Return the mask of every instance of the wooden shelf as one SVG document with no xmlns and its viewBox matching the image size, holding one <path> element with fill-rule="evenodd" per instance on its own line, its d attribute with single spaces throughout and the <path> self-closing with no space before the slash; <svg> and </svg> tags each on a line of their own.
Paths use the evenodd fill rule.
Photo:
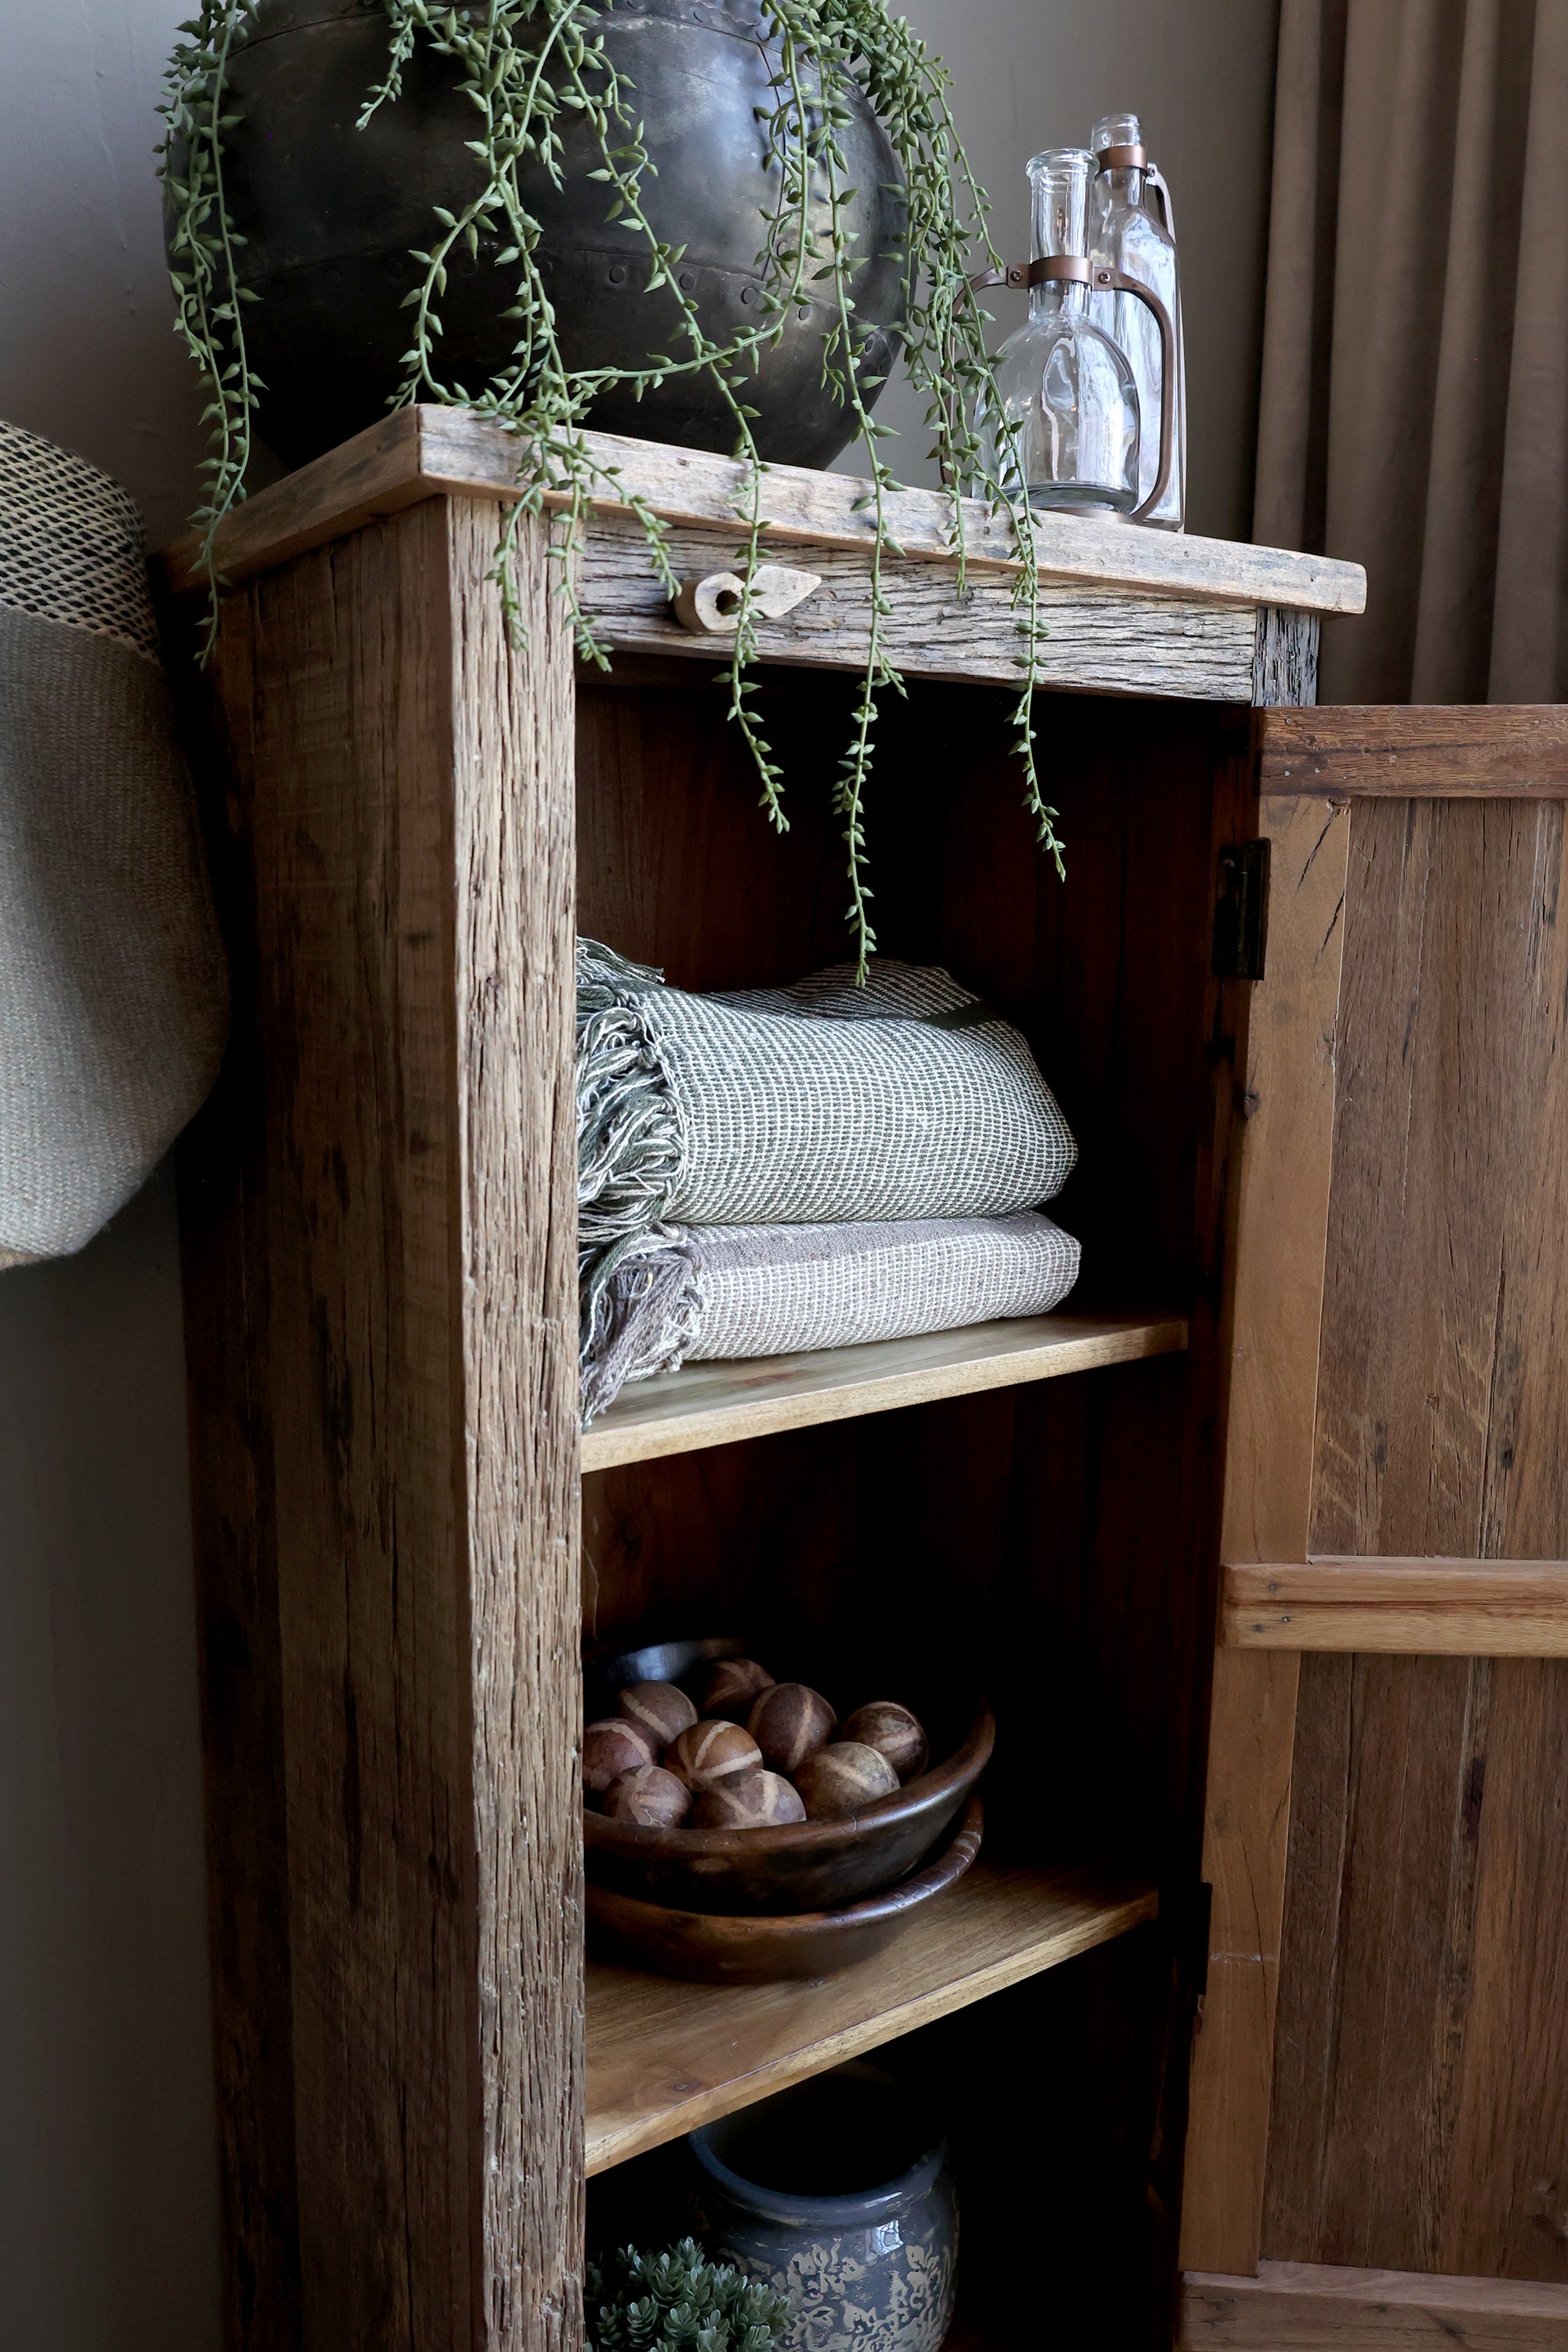
<svg viewBox="0 0 1568 2352">
<path fill-rule="evenodd" d="M 835 1977 L 809 1983 L 722 1987 L 684 1983 L 590 1959 L 586 1985 L 586 2168 L 594 2174 L 1113 1938 L 1155 1917 L 1158 1898 L 1146 1880 L 1106 1866 L 1056 1872 L 981 1863 L 886 1952 Z"/>
<path fill-rule="evenodd" d="M 1084 1317 L 1058 1313 L 977 1325 L 934 1335 L 745 1361 L 698 1363 L 630 1387 L 582 1436 L 581 1465 L 584 1472 L 940 1399 L 1027 1382 L 1185 1349 L 1188 1326 L 1180 1316 Z"/>
</svg>

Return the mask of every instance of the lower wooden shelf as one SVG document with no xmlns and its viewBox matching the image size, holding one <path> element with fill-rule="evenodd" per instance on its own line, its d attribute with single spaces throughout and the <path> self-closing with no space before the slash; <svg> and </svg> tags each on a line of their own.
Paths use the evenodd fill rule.
<svg viewBox="0 0 1568 2352">
<path fill-rule="evenodd" d="M 1155 1917 L 1158 1899 L 1148 1881 L 1111 1867 L 1045 1870 L 982 1862 L 887 1952 L 839 1975 L 808 1983 L 719 1987 L 683 1983 L 589 1958 L 586 1983 L 586 2168 L 597 2172 L 1115 1937 Z"/>
<path fill-rule="evenodd" d="M 962 1394 L 1022 1383 L 1184 1349 L 1188 1328 L 1181 1315 L 1085 1315 L 1059 1313 L 987 1323 L 935 1334 L 746 1361 L 700 1362 L 631 1386 L 582 1436 L 581 1465 L 584 1472 Z"/>
</svg>

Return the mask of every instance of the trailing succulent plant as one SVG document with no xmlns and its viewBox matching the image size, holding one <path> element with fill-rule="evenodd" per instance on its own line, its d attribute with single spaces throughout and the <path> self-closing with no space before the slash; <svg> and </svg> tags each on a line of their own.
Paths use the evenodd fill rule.
<svg viewBox="0 0 1568 2352">
<path fill-rule="evenodd" d="M 479 185 L 460 211 L 435 207 L 429 246 L 409 254 L 409 340 L 395 402 L 462 403 L 517 435 L 520 496 L 510 507 L 495 565 L 499 588 L 516 627 L 513 555 L 519 528 L 552 497 L 579 527 L 595 497 L 611 496 L 636 510 L 661 581 L 677 590 L 663 526 L 588 444 L 584 419 L 612 385 L 644 393 L 700 371 L 722 393 L 746 486 L 736 506 L 745 583 L 727 677 L 730 714 L 751 751 L 768 820 L 786 830 L 782 778 L 755 706 L 756 617 L 751 583 L 763 553 L 764 468 L 752 433 L 747 385 L 798 299 L 823 293 L 836 311 L 824 342 L 824 377 L 850 414 L 864 457 L 871 533 L 870 646 L 833 796 L 847 848 L 851 926 L 862 971 L 876 941 L 868 902 L 864 806 L 880 695 L 904 689 L 886 642 L 885 556 L 899 553 L 888 510 L 897 481 L 881 451 L 891 428 L 875 422 L 869 407 L 880 380 L 864 371 L 871 329 L 857 320 L 850 284 L 856 264 L 842 135 L 851 119 L 846 96 L 857 82 L 884 127 L 906 181 L 907 231 L 901 250 L 906 366 L 925 400 L 937 457 L 953 500 L 953 550 L 963 564 L 959 494 L 966 488 L 1011 514 L 1019 561 L 1016 607 L 1031 680 L 1040 628 L 1036 551 L 1021 506 L 986 467 L 975 419 L 993 385 L 983 312 L 968 285 L 972 236 L 994 267 L 986 205 L 952 121 L 945 69 L 881 0 L 762 0 L 763 23 L 780 59 L 763 129 L 777 174 L 778 204 L 763 226 L 763 292 L 755 318 L 721 343 L 705 331 L 680 283 L 681 249 L 659 239 L 642 207 L 646 152 L 635 89 L 606 57 L 603 28 L 616 0 L 370 0 L 388 19 L 389 58 L 381 83 L 366 91 L 361 125 L 399 99 L 404 73 L 421 44 L 451 63 L 472 106 Z M 259 384 L 247 356 L 237 232 L 225 188 L 226 142 L 237 124 L 228 68 L 256 18 L 256 0 L 203 0 L 174 49 L 164 96 L 162 157 L 179 331 L 205 378 L 212 440 L 195 524 L 216 602 L 215 543 L 223 520 L 245 493 Z M 607 218 L 629 223 L 649 250 L 648 292 L 666 287 L 679 314 L 674 347 L 635 371 L 569 368 L 558 344 L 537 220 L 523 198 L 522 180 L 541 168 L 561 185 L 566 128 L 591 126 Z M 483 240 L 510 299 L 498 302 L 518 332 L 510 362 L 482 386 L 464 386 L 442 371 L 440 334 L 449 262 L 464 251 L 478 259 Z M 1039 841 L 1062 871 L 1061 850 L 1038 782 L 1027 681 L 1016 700 L 1015 744 Z M 581 654 L 606 667 L 608 657 L 563 561 L 559 576 Z"/>
<path fill-rule="evenodd" d="M 586 2352 L 766 2352 L 790 2320 L 790 2304 L 771 2287 L 750 2279 L 733 2266 L 710 2264 L 698 2242 L 689 2238 L 667 2252 L 651 2257 L 630 2248 L 619 2250 L 600 2265 L 589 2263 L 585 2288 Z"/>
</svg>

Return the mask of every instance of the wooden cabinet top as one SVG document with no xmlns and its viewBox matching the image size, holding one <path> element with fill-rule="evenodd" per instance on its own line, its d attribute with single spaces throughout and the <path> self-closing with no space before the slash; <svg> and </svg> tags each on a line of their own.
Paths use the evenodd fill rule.
<svg viewBox="0 0 1568 2352">
<path fill-rule="evenodd" d="M 1366 579 L 1360 566 L 1319 557 L 1056 513 L 1036 516 L 1043 626 L 1036 676 L 1044 687 L 1242 703 L 1308 700 L 1282 674 L 1295 659 L 1311 667 L 1319 616 L 1363 611 Z M 463 409 L 423 404 L 395 411 L 351 441 L 247 499 L 225 524 L 216 551 L 220 576 L 235 584 L 433 496 L 502 501 L 534 482 L 517 440 L 497 423 Z M 578 550 L 580 595 L 610 649 L 721 659 L 725 642 L 680 628 L 647 552 L 637 509 L 653 512 L 665 528 L 676 572 L 698 576 L 734 563 L 743 551 L 747 469 L 721 456 L 593 432 L 584 437 L 601 480 Z M 1020 677 L 1025 652 L 1014 601 L 1018 574 L 1008 521 L 978 501 L 911 488 L 887 498 L 888 529 L 899 553 L 884 567 L 888 652 L 903 673 L 1008 684 Z M 759 658 L 831 669 L 860 667 L 867 648 L 873 526 L 860 479 L 791 467 L 768 467 L 763 481 L 767 547 L 822 575 L 820 589 L 783 620 L 760 625 Z M 165 559 L 175 586 L 194 585 L 195 541 L 184 541 Z M 569 496 L 545 483 L 544 504 L 563 508 Z"/>
</svg>

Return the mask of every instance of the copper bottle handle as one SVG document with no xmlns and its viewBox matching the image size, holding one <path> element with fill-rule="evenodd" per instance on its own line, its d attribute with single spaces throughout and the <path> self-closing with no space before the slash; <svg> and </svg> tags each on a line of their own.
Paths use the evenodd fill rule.
<svg viewBox="0 0 1568 2352">
<path fill-rule="evenodd" d="M 1165 304 L 1149 288 L 1121 272 L 1099 265 L 1092 268 L 1090 283 L 1098 289 L 1127 293 L 1142 301 L 1154 315 L 1161 337 L 1162 353 L 1159 460 L 1154 484 L 1148 497 L 1129 514 L 1129 521 L 1140 522 L 1158 506 L 1169 486 L 1173 467 L 1173 449 L 1175 344 L 1173 323 Z"/>
</svg>

